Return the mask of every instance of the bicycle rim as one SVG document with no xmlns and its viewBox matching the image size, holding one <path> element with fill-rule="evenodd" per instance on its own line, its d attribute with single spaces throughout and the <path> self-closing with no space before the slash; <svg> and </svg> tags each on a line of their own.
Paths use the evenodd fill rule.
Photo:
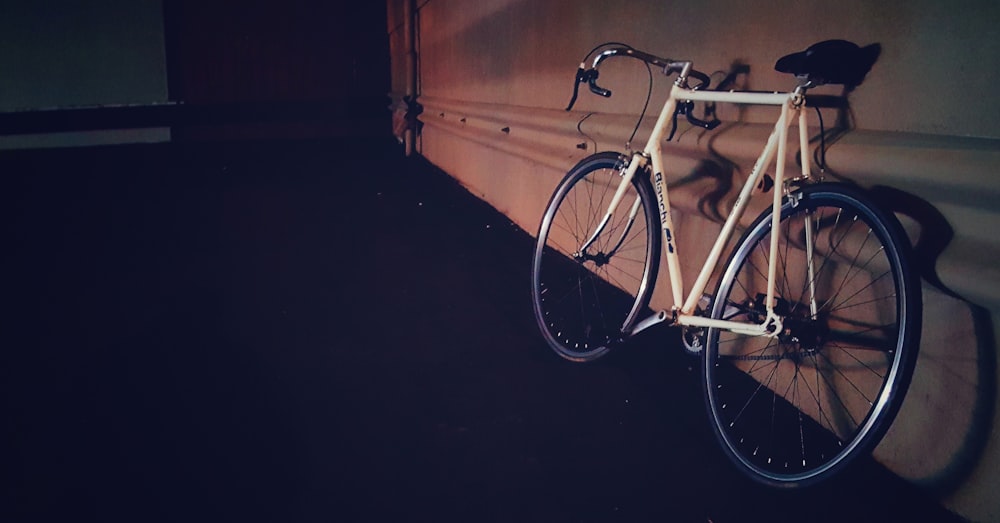
<svg viewBox="0 0 1000 523">
<path fill-rule="evenodd" d="M 584 159 L 563 179 L 549 203 L 538 232 L 532 267 L 533 308 L 538 325 L 550 347 L 562 357 L 575 361 L 595 360 L 622 340 L 648 302 L 659 261 L 659 224 L 648 181 L 637 175 L 617 210 L 597 237 L 593 236 L 602 221 L 620 180 L 624 158 L 619 154 L 603 153 Z M 584 252 L 580 250 L 591 238 L 595 239 Z M 630 213 L 637 202 L 640 206 L 634 216 Z"/>
<path fill-rule="evenodd" d="M 920 288 L 907 263 L 908 241 L 896 219 L 868 204 L 860 193 L 845 188 L 819 185 L 804 190 L 796 203 L 785 203 L 781 218 L 774 308 L 783 319 L 782 331 L 775 338 L 743 336 L 710 328 L 703 360 L 705 398 L 715 432 L 730 459 L 757 481 L 776 486 L 798 486 L 814 483 L 832 475 L 875 446 L 892 421 L 908 385 L 919 343 L 920 321 Z M 761 324 L 764 319 L 771 227 L 771 212 L 765 212 L 748 230 L 734 252 L 721 278 L 711 317 Z M 811 231 L 811 248 L 805 231 Z"/>
</svg>

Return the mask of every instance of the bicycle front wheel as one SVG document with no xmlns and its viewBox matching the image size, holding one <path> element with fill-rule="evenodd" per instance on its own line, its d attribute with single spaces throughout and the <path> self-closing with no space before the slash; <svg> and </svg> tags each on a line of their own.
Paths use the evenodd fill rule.
<svg viewBox="0 0 1000 523">
<path fill-rule="evenodd" d="M 792 195 L 781 209 L 773 306 L 783 325 L 773 337 L 745 336 L 710 328 L 703 358 L 703 386 L 713 428 L 729 458 L 757 481 L 776 486 L 799 486 L 817 482 L 848 466 L 853 459 L 872 450 L 892 423 L 909 383 L 918 350 L 921 321 L 920 284 L 908 264 L 909 242 L 896 217 L 871 205 L 860 191 L 836 184 L 817 184 Z M 711 314 L 713 318 L 756 323 L 764 322 L 773 218 L 769 209 L 752 224 L 736 247 L 721 277 Z"/>
<path fill-rule="evenodd" d="M 582 160 L 564 178 L 553 195 L 544 214 L 537 237 L 532 266 L 532 293 L 534 314 L 538 325 L 549 346 L 560 356 L 573 361 L 588 361 L 602 356 L 623 339 L 649 301 L 659 262 L 659 222 L 648 178 L 637 174 L 614 214 L 605 220 L 608 207 L 619 184 L 627 158 L 617 153 L 600 153 Z"/>
</svg>

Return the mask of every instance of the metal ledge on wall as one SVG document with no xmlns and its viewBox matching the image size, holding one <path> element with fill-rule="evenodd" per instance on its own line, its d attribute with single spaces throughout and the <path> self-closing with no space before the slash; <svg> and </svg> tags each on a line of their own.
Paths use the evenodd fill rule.
<svg viewBox="0 0 1000 523">
<path fill-rule="evenodd" d="M 871 131 L 851 131 L 827 146 L 825 176 L 866 187 L 884 205 L 900 214 L 915 243 L 923 275 L 929 282 L 981 306 L 1000 312 L 1000 271 L 994 261 L 1000 253 L 1000 242 L 994 232 L 1000 229 L 1000 186 L 994 182 L 995 171 L 1000 162 L 1000 140 Z M 425 124 L 468 141 L 563 172 L 579 159 L 598 150 L 622 150 L 635 122 L 635 115 L 575 112 L 424 97 L 419 99 L 425 110 L 420 119 Z M 666 173 L 672 182 L 672 204 L 681 212 L 695 212 L 715 221 L 712 211 L 726 211 L 738 188 L 729 189 L 727 197 L 716 198 L 716 207 L 703 205 L 709 192 L 720 187 L 712 183 L 677 183 L 677 179 L 695 182 L 706 165 L 722 166 L 714 172 L 728 172 L 740 179 L 748 170 L 770 132 L 771 125 L 748 123 L 729 123 L 712 132 L 682 126 L 673 142 L 664 145 L 664 152 L 672 158 Z M 642 144 L 652 123 L 646 120 L 640 128 L 635 143 Z M 797 162 L 797 147 L 789 147 L 789 161 Z"/>
</svg>

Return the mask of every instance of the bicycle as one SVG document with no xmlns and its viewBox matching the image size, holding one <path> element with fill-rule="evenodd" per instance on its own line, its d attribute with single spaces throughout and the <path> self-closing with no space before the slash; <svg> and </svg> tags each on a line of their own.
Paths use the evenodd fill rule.
<svg viewBox="0 0 1000 523">
<path fill-rule="evenodd" d="M 728 458 L 752 479 L 771 486 L 789 487 L 810 485 L 828 478 L 847 467 L 857 457 L 874 449 L 894 419 L 910 381 L 918 351 L 921 321 L 920 279 L 911 267 L 909 240 L 895 215 L 878 207 L 860 188 L 815 178 L 810 171 L 806 92 L 823 84 L 858 85 L 874 63 L 872 48 L 834 39 L 779 59 L 776 69 L 797 76 L 796 89 L 785 93 L 709 90 L 710 76 L 693 68 L 693 61 L 661 58 L 619 43 L 601 44 L 588 54 L 577 71 L 570 111 L 584 82 L 600 97 L 612 94 L 597 83 L 599 65 L 611 57 L 633 57 L 677 77 L 642 151 L 599 152 L 581 160 L 561 179 L 542 217 L 532 261 L 533 312 L 546 342 L 558 355 L 573 361 L 594 361 L 655 324 L 682 327 L 684 346 L 701 355 L 702 391 L 713 431 Z M 741 189 L 701 269 L 685 297 L 661 148 L 669 124 L 675 132 L 678 115 L 685 115 L 693 125 L 712 130 L 720 121 L 694 117 L 695 101 L 780 106 L 775 126 Z M 747 226 L 724 262 L 722 257 L 733 238 L 752 194 L 774 187 L 772 204 Z M 649 304 L 663 251 L 675 304 L 670 311 L 650 311 Z M 802 174 L 785 179 L 787 137 L 793 118 L 797 118 Z M 704 289 L 718 272 L 715 294 L 707 295 Z M 764 173 L 774 160 L 773 186 Z M 599 50 L 589 69 L 586 61 Z"/>
</svg>

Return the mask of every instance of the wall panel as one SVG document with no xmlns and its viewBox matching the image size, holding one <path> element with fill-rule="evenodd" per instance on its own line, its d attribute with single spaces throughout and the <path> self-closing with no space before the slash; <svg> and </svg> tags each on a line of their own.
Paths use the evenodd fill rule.
<svg viewBox="0 0 1000 523">
<path fill-rule="evenodd" d="M 0 112 L 95 106 L 164 103 L 168 100 L 162 5 L 162 0 L 97 0 L 88 2 L 53 0 L 44 2 L 23 2 L 7 1 L 0 3 L 0 30 L 4 43 L 0 48 Z M 0 148 L 42 147 L 169 140 L 168 128 L 13 136 L 0 137 Z"/>
<path fill-rule="evenodd" d="M 574 112 L 565 112 L 577 63 L 591 47 L 607 40 L 622 41 L 658 55 L 695 60 L 696 66 L 719 77 L 735 64 L 749 65 L 750 73 L 739 77 L 738 88 L 789 89 L 792 80 L 772 70 L 775 59 L 824 39 L 843 38 L 862 44 L 880 42 L 883 53 L 863 85 L 848 95 L 846 110 L 822 109 L 827 127 L 840 121 L 846 131 L 827 150 L 828 174 L 866 187 L 885 204 L 899 213 L 915 244 L 924 284 L 925 328 L 914 383 L 896 423 L 875 454 L 891 470 L 921 485 L 952 509 L 974 521 L 1000 521 L 1000 502 L 992 494 L 1000 483 L 1000 436 L 994 436 L 997 422 L 996 332 L 1000 315 L 1000 272 L 994 267 L 1000 245 L 993 232 L 1000 228 L 996 175 L 1000 160 L 1000 102 L 991 92 L 1000 74 L 991 64 L 1000 53 L 999 3 L 971 0 L 943 3 L 931 0 L 871 2 L 856 0 L 834 2 L 778 0 L 767 4 L 711 0 L 693 2 L 611 1 L 428 0 L 418 3 L 421 126 L 417 150 L 533 234 L 550 193 L 567 168 L 594 150 L 622 150 L 641 109 L 648 85 L 647 71 L 636 62 L 609 63 L 601 72 L 601 83 L 615 92 L 609 100 L 583 93 Z M 684 127 L 665 151 L 675 160 L 668 169 L 681 249 L 700 260 L 708 250 L 700 238 L 719 230 L 712 209 L 727 210 L 735 192 L 726 189 L 746 175 L 775 115 L 773 108 L 728 107 L 718 113 L 727 124 L 710 133 Z M 654 73 L 651 107 L 663 101 L 669 81 Z M 671 307 L 669 287 L 663 283 L 653 299 L 657 306 Z M 635 139 L 640 144 L 653 120 L 648 114 Z M 841 89 L 829 85 L 814 92 L 842 96 Z M 392 60 L 401 60 L 403 49 L 394 42 Z M 682 267 L 690 282 L 696 262 Z M 789 147 L 791 163 L 798 147 Z M 715 191 L 727 196 L 710 200 Z"/>
</svg>

